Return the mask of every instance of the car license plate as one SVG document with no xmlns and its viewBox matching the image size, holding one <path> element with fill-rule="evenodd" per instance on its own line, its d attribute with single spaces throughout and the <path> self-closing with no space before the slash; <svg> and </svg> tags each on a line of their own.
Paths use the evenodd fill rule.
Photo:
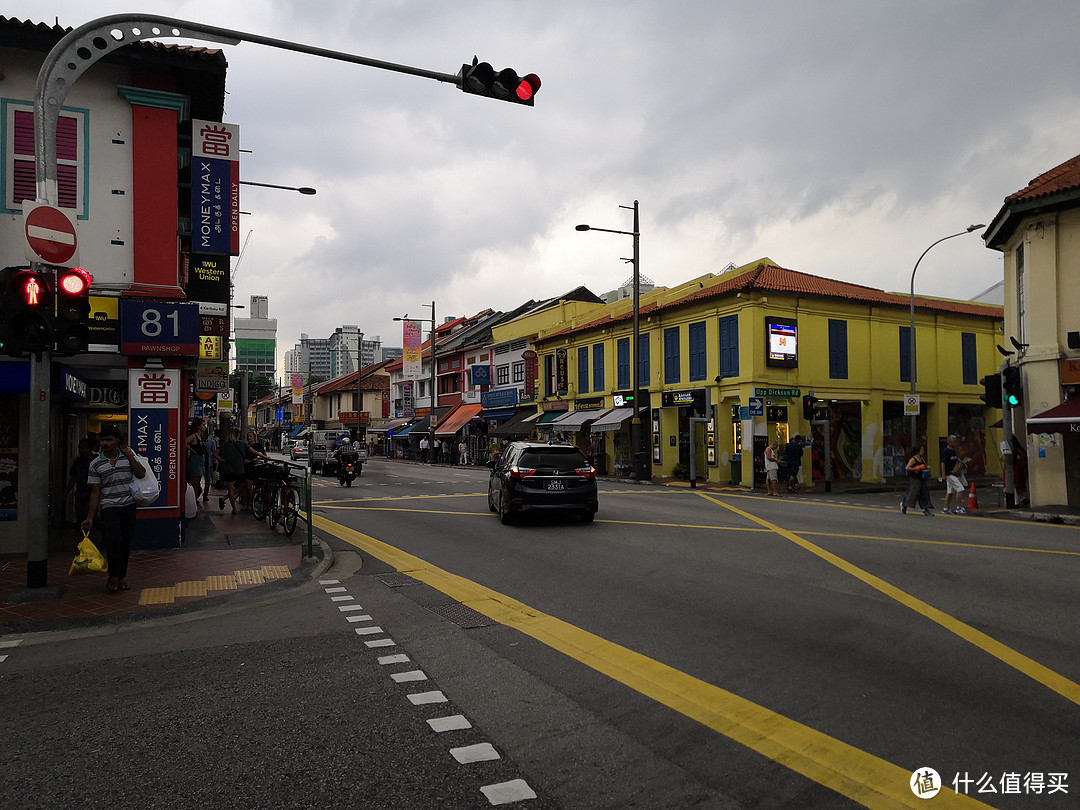
<svg viewBox="0 0 1080 810">
<path fill-rule="evenodd" d="M 546 487 L 547 490 L 564 490 L 565 488 L 564 482 L 561 480 L 552 480 L 547 482 Z"/>
</svg>

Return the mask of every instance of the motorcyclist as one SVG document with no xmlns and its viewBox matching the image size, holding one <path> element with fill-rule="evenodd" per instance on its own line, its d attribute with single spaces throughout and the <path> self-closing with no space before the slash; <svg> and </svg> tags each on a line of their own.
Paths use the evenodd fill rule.
<svg viewBox="0 0 1080 810">
<path fill-rule="evenodd" d="M 349 438 L 344 438 L 332 456 L 337 461 L 339 485 L 344 485 L 345 481 L 345 465 L 351 462 L 354 465 L 359 462 L 359 454 L 353 446 Z"/>
</svg>

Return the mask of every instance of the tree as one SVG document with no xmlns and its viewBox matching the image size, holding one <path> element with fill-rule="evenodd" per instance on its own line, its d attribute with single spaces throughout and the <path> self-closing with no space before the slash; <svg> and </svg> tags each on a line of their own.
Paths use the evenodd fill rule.
<svg viewBox="0 0 1080 810">
<path fill-rule="evenodd" d="M 275 383 L 270 377 L 264 374 L 250 374 L 248 380 L 248 402 L 256 402 L 277 390 Z M 230 386 L 239 394 L 241 387 L 241 372 L 235 370 L 230 376 Z"/>
</svg>

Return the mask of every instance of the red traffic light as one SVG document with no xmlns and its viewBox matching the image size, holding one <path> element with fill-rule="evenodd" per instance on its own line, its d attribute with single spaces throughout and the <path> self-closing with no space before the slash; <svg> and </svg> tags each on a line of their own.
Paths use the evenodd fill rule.
<svg viewBox="0 0 1080 810">
<path fill-rule="evenodd" d="M 481 62 L 470 65 L 462 65 L 460 88 L 467 93 L 485 96 L 533 107 L 533 99 L 542 84 L 537 74 L 528 74 L 521 78 L 513 68 L 507 68 L 497 72 L 488 62 Z"/>
<path fill-rule="evenodd" d="M 535 74 L 529 74 L 521 79 L 516 91 L 517 96 L 523 101 L 529 101 L 534 96 L 541 86 L 541 79 Z"/>
<path fill-rule="evenodd" d="M 69 295 L 80 295 L 89 289 L 91 278 L 89 273 L 81 268 L 72 268 L 61 275 L 58 286 L 58 290 Z"/>
</svg>

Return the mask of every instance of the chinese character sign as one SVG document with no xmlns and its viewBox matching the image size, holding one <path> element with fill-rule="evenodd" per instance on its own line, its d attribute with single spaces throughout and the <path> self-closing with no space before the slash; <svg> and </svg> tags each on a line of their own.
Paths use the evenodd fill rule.
<svg viewBox="0 0 1080 810">
<path fill-rule="evenodd" d="M 238 255 L 239 251 L 239 127 L 232 124 L 192 119 L 192 181 L 191 185 L 192 235 L 192 252 L 201 253 Z"/>
<path fill-rule="evenodd" d="M 152 471 L 161 485 L 161 493 L 150 509 L 168 509 L 179 507 L 181 475 L 179 449 L 182 443 L 180 419 L 180 371 L 176 369 L 131 368 L 129 373 L 129 442 L 134 451 L 148 460 Z"/>
</svg>

